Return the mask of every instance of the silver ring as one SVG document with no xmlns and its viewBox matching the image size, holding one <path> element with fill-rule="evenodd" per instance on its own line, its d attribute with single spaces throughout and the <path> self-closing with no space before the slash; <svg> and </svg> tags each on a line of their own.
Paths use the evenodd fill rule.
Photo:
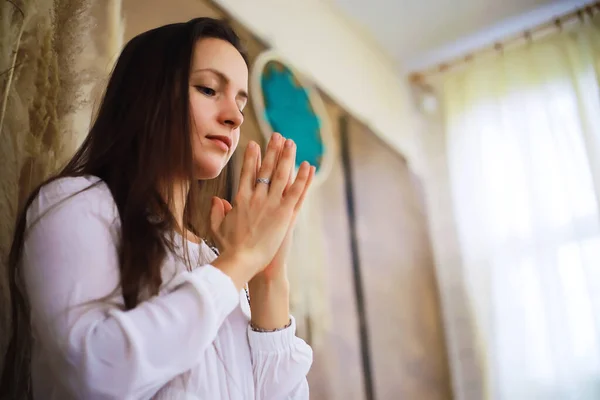
<svg viewBox="0 0 600 400">
<path fill-rule="evenodd" d="M 257 178 L 256 181 L 256 183 L 263 183 L 269 185 L 270 185 L 271 181 L 269 178 Z"/>
</svg>

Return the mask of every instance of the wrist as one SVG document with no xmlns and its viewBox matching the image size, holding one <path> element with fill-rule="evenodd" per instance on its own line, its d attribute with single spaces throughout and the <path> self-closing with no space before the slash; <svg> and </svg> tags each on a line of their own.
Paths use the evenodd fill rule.
<svg viewBox="0 0 600 400">
<path fill-rule="evenodd" d="M 289 298 L 289 281 L 286 275 L 282 274 L 275 277 L 271 275 L 265 276 L 259 273 L 248 282 L 249 289 L 254 292 L 256 296 L 265 297 L 274 297 L 283 298 L 281 297 Z"/>
<path fill-rule="evenodd" d="M 238 290 L 242 290 L 252 275 L 251 269 L 247 267 L 250 265 L 248 261 L 249 257 L 240 252 L 233 252 L 223 251 L 211 264 L 216 268 L 217 268 L 230 277 Z"/>
<path fill-rule="evenodd" d="M 252 278 L 252 281 L 259 283 L 262 285 L 276 285 L 283 286 L 288 285 L 289 287 L 288 281 L 287 266 L 285 263 L 273 261 L 265 267 L 258 273 Z"/>
<path fill-rule="evenodd" d="M 277 280 L 269 280 L 258 278 L 254 278 L 249 283 L 251 319 L 251 325 L 257 329 L 269 331 L 280 329 L 288 325 L 290 320 L 289 299 L 289 284 L 287 279 Z"/>
</svg>

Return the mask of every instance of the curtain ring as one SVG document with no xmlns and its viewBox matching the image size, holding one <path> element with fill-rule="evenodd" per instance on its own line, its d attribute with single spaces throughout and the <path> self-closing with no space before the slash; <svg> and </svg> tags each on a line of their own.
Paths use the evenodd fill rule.
<svg viewBox="0 0 600 400">
<path fill-rule="evenodd" d="M 562 31 L 563 27 L 562 22 L 560 18 L 556 18 L 554 22 L 555 25 L 559 31 Z"/>
<path fill-rule="evenodd" d="M 494 49 L 502 55 L 504 54 L 504 45 L 502 43 L 498 42 L 497 41 L 494 45 Z"/>
<path fill-rule="evenodd" d="M 592 6 L 589 6 L 585 7 L 585 10 L 588 14 L 590 18 L 593 18 L 594 17 L 594 13 L 593 8 Z"/>
<path fill-rule="evenodd" d="M 524 33 L 524 37 L 527 45 L 531 45 L 533 44 L 533 40 L 532 33 L 530 30 L 526 30 Z"/>
</svg>

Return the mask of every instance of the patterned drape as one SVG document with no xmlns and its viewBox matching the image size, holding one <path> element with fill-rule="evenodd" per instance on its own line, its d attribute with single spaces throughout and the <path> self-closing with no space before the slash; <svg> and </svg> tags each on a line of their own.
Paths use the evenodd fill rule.
<svg viewBox="0 0 600 400">
<path fill-rule="evenodd" d="M 31 189 L 62 165 L 75 150 L 87 132 L 97 91 L 111 66 L 115 56 L 122 46 L 123 26 L 121 15 L 121 0 L 110 0 L 96 3 L 89 0 L 0 0 L 0 225 L 0 337 L 0 354 L 4 354 L 9 324 L 7 284 L 5 274 L 7 257 L 11 243 L 16 214 Z M 103 35 L 94 34 L 102 28 Z"/>
</svg>

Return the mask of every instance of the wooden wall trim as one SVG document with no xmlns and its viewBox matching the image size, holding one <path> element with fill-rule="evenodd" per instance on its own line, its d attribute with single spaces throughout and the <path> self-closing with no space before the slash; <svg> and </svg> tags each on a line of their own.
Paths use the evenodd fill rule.
<svg viewBox="0 0 600 400">
<path fill-rule="evenodd" d="M 375 399 L 371 361 L 371 355 L 368 332 L 368 322 L 366 313 L 365 300 L 361 270 L 357 234 L 353 184 L 351 160 L 348 132 L 348 116 L 343 114 L 339 117 L 340 147 L 344 180 L 345 194 L 350 234 L 350 244 L 353 274 L 353 279 L 359 326 L 359 333 L 361 354 L 365 388 L 365 399 L 370 400 Z"/>
</svg>

